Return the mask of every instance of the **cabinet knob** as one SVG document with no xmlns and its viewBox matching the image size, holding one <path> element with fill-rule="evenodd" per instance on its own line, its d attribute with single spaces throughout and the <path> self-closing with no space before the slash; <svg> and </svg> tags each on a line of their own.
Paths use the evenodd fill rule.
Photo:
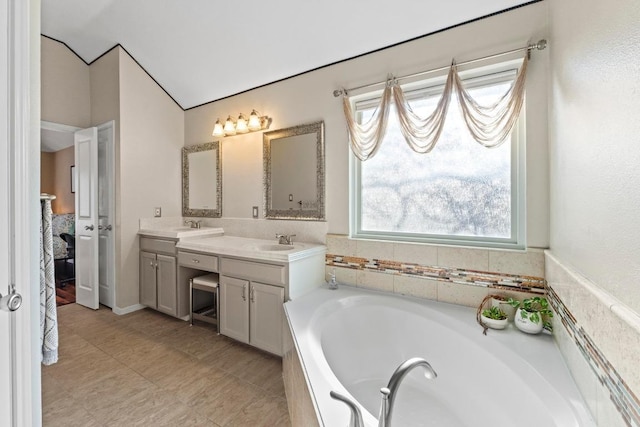
<svg viewBox="0 0 640 427">
<path fill-rule="evenodd" d="M 242 290 L 242 297 L 243 301 L 246 301 L 246 285 L 243 285 Z"/>
<path fill-rule="evenodd" d="M 192 259 L 192 262 L 196 264 L 200 263 L 201 262 L 197 259 Z"/>
<path fill-rule="evenodd" d="M 255 287 L 252 286 L 250 292 L 250 300 L 252 303 L 255 302 Z"/>
</svg>

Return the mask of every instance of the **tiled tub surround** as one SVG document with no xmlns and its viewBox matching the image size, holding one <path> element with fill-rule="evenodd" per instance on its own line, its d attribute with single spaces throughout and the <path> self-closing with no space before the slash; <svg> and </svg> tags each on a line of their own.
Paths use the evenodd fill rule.
<svg viewBox="0 0 640 427">
<path fill-rule="evenodd" d="M 634 350 L 640 348 L 640 317 L 575 271 L 553 256 L 553 252 L 545 251 L 546 269 L 550 301 L 556 314 L 554 321 L 554 336 L 584 398 L 600 427 L 615 427 L 619 426 L 640 427 L 640 356 Z"/>
<path fill-rule="evenodd" d="M 529 249 L 525 251 L 492 250 L 476 248 L 460 248 L 420 244 L 348 239 L 347 235 L 327 235 L 326 276 L 335 268 L 338 282 L 366 288 L 475 307 L 490 293 L 500 293 L 519 299 L 545 292 L 544 269 L 544 255 L 541 249 Z"/>
</svg>

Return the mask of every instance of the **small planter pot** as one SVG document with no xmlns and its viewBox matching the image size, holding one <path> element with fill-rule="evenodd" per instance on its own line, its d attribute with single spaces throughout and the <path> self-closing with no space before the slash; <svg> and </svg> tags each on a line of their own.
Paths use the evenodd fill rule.
<svg viewBox="0 0 640 427">
<path fill-rule="evenodd" d="M 505 301 L 492 298 L 491 302 L 492 306 L 497 307 L 502 310 L 506 315 L 507 313 L 508 319 L 509 321 L 513 321 L 516 309 L 516 308 L 509 304 Z"/>
<path fill-rule="evenodd" d="M 543 329 L 543 323 L 541 318 L 537 324 L 528 319 L 530 318 L 523 318 L 521 314 L 522 308 L 517 308 L 514 318 L 514 322 L 517 328 L 522 331 L 526 333 L 533 334 L 539 334 Z"/>
<path fill-rule="evenodd" d="M 495 329 L 500 330 L 505 329 L 508 323 L 508 318 L 507 318 L 500 320 L 493 319 L 486 317 L 483 315 L 481 315 L 481 320 L 483 324 L 492 329 Z"/>
</svg>

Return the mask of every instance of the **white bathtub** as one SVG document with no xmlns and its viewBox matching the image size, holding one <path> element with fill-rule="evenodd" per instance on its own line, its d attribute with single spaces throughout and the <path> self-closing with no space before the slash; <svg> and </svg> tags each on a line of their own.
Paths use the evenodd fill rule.
<svg viewBox="0 0 640 427">
<path fill-rule="evenodd" d="M 517 331 L 512 325 L 505 331 L 489 331 L 487 336 L 482 335 L 482 330 L 475 322 L 475 309 L 342 286 L 337 292 L 322 288 L 285 304 L 285 310 L 315 408 L 319 424 L 328 427 L 348 426 L 349 410 L 345 404 L 330 398 L 329 391 L 334 390 L 351 398 L 357 402 L 363 414 L 366 426 L 376 426 L 380 402 L 380 388 L 386 386 L 394 370 L 409 357 L 421 357 L 429 361 L 439 377 L 427 381 L 421 368 L 414 369 L 402 382 L 396 399 L 392 427 L 403 426 L 471 427 L 482 426 L 503 427 L 586 427 L 595 425 L 551 336 L 547 335 L 530 336 Z"/>
</svg>

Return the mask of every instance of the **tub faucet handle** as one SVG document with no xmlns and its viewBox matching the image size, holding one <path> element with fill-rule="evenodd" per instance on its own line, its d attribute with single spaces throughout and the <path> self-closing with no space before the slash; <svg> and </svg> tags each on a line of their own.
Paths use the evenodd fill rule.
<svg viewBox="0 0 640 427">
<path fill-rule="evenodd" d="M 387 416 L 388 412 L 389 396 L 391 392 L 389 388 L 383 386 L 380 390 L 382 396 L 382 400 L 381 405 L 379 417 L 379 427 L 387 427 Z"/>
<path fill-rule="evenodd" d="M 345 396 L 334 391 L 330 391 L 330 395 L 333 399 L 341 401 L 349 407 L 351 411 L 351 416 L 350 418 L 349 427 L 364 427 L 364 424 L 362 414 L 359 408 L 352 400 Z"/>
</svg>

